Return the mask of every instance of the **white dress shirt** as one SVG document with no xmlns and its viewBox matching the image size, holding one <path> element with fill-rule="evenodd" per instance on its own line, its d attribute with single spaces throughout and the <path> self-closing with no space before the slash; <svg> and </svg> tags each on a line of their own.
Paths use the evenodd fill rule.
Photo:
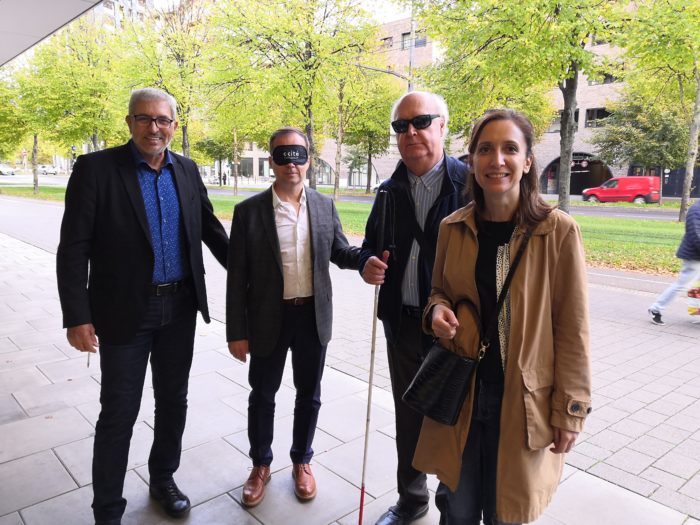
<svg viewBox="0 0 700 525">
<path fill-rule="evenodd" d="M 302 189 L 298 214 L 294 204 L 282 201 L 277 195 L 273 187 L 273 207 L 282 263 L 284 286 L 283 299 L 291 299 L 301 297 L 308 297 L 314 295 L 313 288 L 312 252 L 306 194 L 304 189 Z"/>
</svg>

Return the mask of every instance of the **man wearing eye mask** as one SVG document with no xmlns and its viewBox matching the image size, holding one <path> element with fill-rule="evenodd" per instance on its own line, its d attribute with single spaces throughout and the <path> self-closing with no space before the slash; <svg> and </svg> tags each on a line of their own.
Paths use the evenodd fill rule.
<svg viewBox="0 0 700 525">
<path fill-rule="evenodd" d="M 457 159 L 446 155 L 442 145 L 447 134 L 448 112 L 445 101 L 438 95 L 426 92 L 409 92 L 401 97 L 393 106 L 391 126 L 395 132 L 401 160 L 391 177 L 380 185 L 379 190 L 388 192 L 386 225 L 384 246 L 377 246 L 378 209 L 374 206 L 367 222 L 360 263 L 362 277 L 369 284 L 381 285 L 377 317 L 382 320 L 387 342 L 387 351 L 396 418 L 397 476 L 398 502 L 380 517 L 376 525 L 402 525 L 417 520 L 429 511 L 426 475 L 413 468 L 412 461 L 423 417 L 403 403 L 402 396 L 418 369 L 431 341 L 421 331 L 421 315 L 431 289 L 431 279 L 439 225 L 442 219 L 467 203 L 464 193 L 466 165 Z M 381 249 L 382 260 L 375 256 Z"/>
<path fill-rule="evenodd" d="M 313 455 L 312 443 L 320 406 L 320 385 L 332 324 L 332 295 L 329 265 L 331 261 L 341 268 L 359 269 L 359 247 L 349 247 L 332 200 L 305 186 L 304 182 L 310 165 L 307 136 L 298 128 L 286 127 L 273 132 L 269 142 L 270 164 L 276 177 L 271 188 L 238 204 L 235 209 L 231 230 L 227 285 L 227 340 L 230 353 L 244 363 L 250 353 L 249 381 L 251 388 L 248 405 L 248 434 L 253 467 L 243 489 L 241 503 L 252 508 L 263 500 L 266 485 L 270 480 L 275 402 L 275 395 L 281 383 L 287 353 L 290 349 L 296 390 L 292 443 L 290 454 L 293 464 L 292 474 L 297 498 L 302 501 L 312 500 L 317 492 L 315 480 L 309 464 Z"/>
</svg>

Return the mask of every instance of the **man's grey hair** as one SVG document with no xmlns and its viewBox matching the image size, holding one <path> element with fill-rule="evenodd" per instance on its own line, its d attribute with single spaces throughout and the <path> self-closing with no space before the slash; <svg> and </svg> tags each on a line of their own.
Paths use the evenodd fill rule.
<svg viewBox="0 0 700 525">
<path fill-rule="evenodd" d="M 148 87 L 148 88 L 133 90 L 130 97 L 128 109 L 129 115 L 133 115 L 134 108 L 139 103 L 145 101 L 164 101 L 169 104 L 171 111 L 171 118 L 177 121 L 177 103 L 173 96 L 162 90 Z"/>
<path fill-rule="evenodd" d="M 443 139 L 449 134 L 448 126 L 449 118 L 449 113 L 446 101 L 443 97 L 435 93 L 424 91 L 412 91 L 406 93 L 399 98 L 394 104 L 391 111 L 391 121 L 396 120 L 397 116 L 398 107 L 408 96 L 419 95 L 427 97 L 437 108 L 437 113 L 441 115 L 444 119 L 445 131 Z"/>
</svg>

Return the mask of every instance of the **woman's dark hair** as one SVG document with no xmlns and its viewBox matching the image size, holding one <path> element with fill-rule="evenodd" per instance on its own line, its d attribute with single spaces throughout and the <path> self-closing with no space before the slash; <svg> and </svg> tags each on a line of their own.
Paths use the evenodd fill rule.
<svg viewBox="0 0 700 525">
<path fill-rule="evenodd" d="M 538 223 L 545 219 L 554 208 L 546 203 L 541 197 L 539 191 L 539 171 L 533 151 L 534 141 L 534 131 L 531 122 L 523 113 L 510 109 L 497 109 L 487 111 L 475 124 L 472 130 L 469 142 L 468 149 L 470 156 L 474 155 L 480 135 L 486 125 L 494 121 L 503 120 L 508 120 L 514 123 L 522 132 L 526 143 L 526 156 L 531 159 L 531 165 L 528 173 L 523 173 L 520 183 L 520 199 L 514 219 L 519 226 L 532 228 Z M 465 193 L 474 200 L 477 216 L 483 216 L 484 210 L 484 194 L 482 189 L 476 182 L 473 164 L 470 159 L 468 166 L 467 184 L 465 188 Z"/>
</svg>

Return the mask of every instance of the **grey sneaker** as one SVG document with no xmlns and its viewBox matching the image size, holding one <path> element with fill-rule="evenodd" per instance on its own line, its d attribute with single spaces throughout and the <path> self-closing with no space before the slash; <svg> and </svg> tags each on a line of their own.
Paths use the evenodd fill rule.
<svg viewBox="0 0 700 525">
<path fill-rule="evenodd" d="M 660 312 L 649 309 L 648 311 L 649 313 L 652 317 L 651 321 L 653 324 L 660 325 L 665 325 L 665 323 L 662 319 Z"/>
</svg>

